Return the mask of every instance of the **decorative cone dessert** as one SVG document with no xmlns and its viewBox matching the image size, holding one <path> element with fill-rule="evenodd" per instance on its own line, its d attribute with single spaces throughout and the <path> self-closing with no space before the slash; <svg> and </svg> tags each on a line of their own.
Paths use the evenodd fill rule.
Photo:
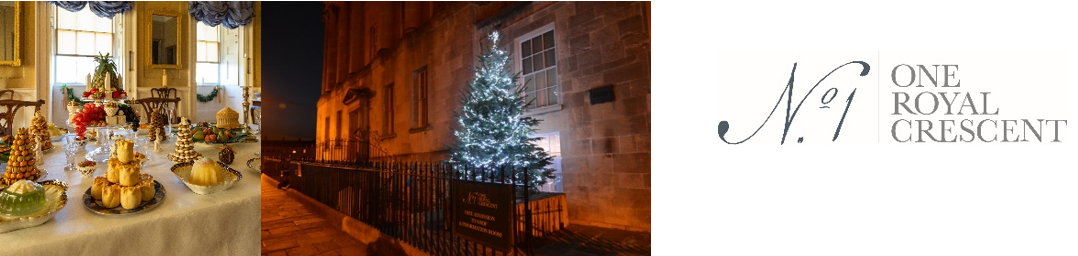
<svg viewBox="0 0 1078 256">
<path fill-rule="evenodd" d="M 189 129 L 190 123 L 186 118 L 182 118 L 180 125 L 177 129 L 177 136 L 175 152 L 169 154 L 168 157 L 171 161 L 178 163 L 189 163 L 193 162 L 199 158 L 201 154 L 195 151 L 192 140 L 193 136 L 193 132 Z"/>
<path fill-rule="evenodd" d="M 165 124 L 161 113 L 161 108 L 156 108 L 150 113 L 149 118 L 149 122 L 148 139 L 151 141 L 156 141 L 159 139 L 164 140 L 167 136 L 164 128 Z"/>
<path fill-rule="evenodd" d="M 27 180 L 36 181 L 39 177 L 41 173 L 35 166 L 35 158 L 33 152 L 33 139 L 26 128 L 19 128 L 14 136 L 11 140 L 11 152 L 7 167 L 4 176 L 4 184 L 12 184 L 19 180 Z"/>
<path fill-rule="evenodd" d="M 32 136 L 40 139 L 40 150 L 44 152 L 51 150 L 53 146 L 51 142 L 51 136 L 47 125 L 45 119 L 41 114 L 40 111 L 37 111 L 32 119 L 30 128 Z"/>
</svg>

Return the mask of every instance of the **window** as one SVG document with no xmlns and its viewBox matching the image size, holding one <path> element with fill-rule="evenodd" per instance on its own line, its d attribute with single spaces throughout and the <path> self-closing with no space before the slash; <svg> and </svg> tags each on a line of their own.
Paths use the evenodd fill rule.
<svg viewBox="0 0 1078 256">
<path fill-rule="evenodd" d="M 394 88 L 393 84 L 389 84 L 384 87 L 383 98 L 383 133 L 387 138 L 395 136 L 394 130 L 393 119 L 394 111 L 393 106 Z"/>
<path fill-rule="evenodd" d="M 560 143 L 560 132 L 552 132 L 554 133 L 537 134 L 532 137 L 541 139 L 535 142 L 539 147 L 544 149 L 554 159 L 548 168 L 554 169 L 554 179 L 548 181 L 548 183 L 539 187 L 539 190 L 545 192 L 563 192 L 562 179 Z"/>
<path fill-rule="evenodd" d="M 213 85 L 220 84 L 220 51 L 221 39 L 220 26 L 214 27 L 208 26 L 199 21 L 196 25 L 197 32 L 196 41 L 196 83 L 201 85 L 208 84 Z"/>
<path fill-rule="evenodd" d="M 331 139 L 330 136 L 330 117 L 327 112 L 327 115 L 324 120 L 324 128 L 323 139 L 327 141 Z"/>
<path fill-rule="evenodd" d="M 121 13 L 111 19 L 99 17 L 92 13 L 88 7 L 76 13 L 52 6 L 52 11 L 54 15 L 55 39 L 54 72 L 54 84 L 58 86 L 62 84 L 82 84 L 87 82 L 87 75 L 94 71 L 95 65 L 93 58 L 101 54 L 113 54 L 115 42 L 113 32 L 117 24 L 123 20 Z M 120 69 L 123 58 L 114 56 L 114 60 Z"/>
<path fill-rule="evenodd" d="M 413 132 L 425 130 L 429 125 L 429 119 L 428 97 L 429 90 L 427 76 L 427 67 L 425 66 L 415 71 L 413 75 L 412 96 L 411 127 Z"/>
<path fill-rule="evenodd" d="M 524 85 L 523 93 L 527 104 L 526 109 L 533 109 L 556 105 L 559 101 L 558 82 L 556 64 L 554 32 L 552 29 L 544 33 L 536 35 L 526 35 L 519 43 L 519 49 Z"/>
<path fill-rule="evenodd" d="M 342 129 L 342 125 L 343 119 L 341 110 L 338 110 L 336 114 L 337 121 L 336 124 L 336 129 L 338 133 L 338 139 L 343 139 L 344 137 L 344 133 Z"/>
<path fill-rule="evenodd" d="M 369 56 L 371 61 L 375 60 L 375 56 L 377 53 L 378 48 L 377 45 L 377 24 L 370 26 L 369 33 L 369 41 L 370 39 L 369 46 Z"/>
</svg>

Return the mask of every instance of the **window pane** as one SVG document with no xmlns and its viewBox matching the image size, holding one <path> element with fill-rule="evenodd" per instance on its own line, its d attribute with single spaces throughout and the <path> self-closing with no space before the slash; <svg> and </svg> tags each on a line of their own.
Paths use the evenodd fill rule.
<svg viewBox="0 0 1078 256">
<path fill-rule="evenodd" d="M 548 100 L 549 99 L 550 100 L 549 105 L 551 105 L 558 104 L 558 100 L 556 91 L 556 87 L 554 87 L 547 89 Z"/>
<path fill-rule="evenodd" d="M 196 63 L 196 84 L 219 84 L 219 71 L 218 73 L 219 64 L 211 63 Z"/>
<path fill-rule="evenodd" d="M 534 108 L 536 105 L 535 98 L 535 94 L 533 93 L 527 93 L 525 98 L 526 104 L 527 102 L 526 108 Z"/>
<path fill-rule="evenodd" d="M 108 33 L 95 33 L 96 45 L 96 52 L 103 53 L 111 53 L 113 44 L 112 43 L 112 35 Z"/>
<path fill-rule="evenodd" d="M 57 30 L 57 52 L 60 54 L 76 54 L 76 34 L 74 31 L 62 30 Z"/>
<path fill-rule="evenodd" d="M 556 69 L 551 69 L 545 72 L 547 77 L 546 82 L 547 80 L 547 87 L 552 87 L 557 85 L 557 78 Z"/>
<path fill-rule="evenodd" d="M 57 29 L 76 29 L 77 21 L 75 13 L 60 9 L 57 9 L 56 15 L 57 19 Z"/>
<path fill-rule="evenodd" d="M 95 40 L 93 32 L 77 32 L 76 39 L 77 37 L 76 53 L 80 55 L 95 55 L 97 54 L 93 51 L 97 50 L 94 44 Z"/>
<path fill-rule="evenodd" d="M 544 34 L 543 37 L 545 49 L 549 49 L 554 47 L 554 39 L 553 30 Z"/>
<path fill-rule="evenodd" d="M 534 91 L 535 90 L 535 86 L 534 75 L 528 75 L 530 76 L 525 76 L 524 92 L 526 93 L 530 93 Z"/>
<path fill-rule="evenodd" d="M 538 39 L 541 39 L 537 37 L 530 41 L 532 41 L 532 53 L 536 53 L 540 52 L 544 49 L 541 40 Z"/>
<path fill-rule="evenodd" d="M 540 54 L 537 56 L 532 58 L 533 62 L 533 68 L 536 70 L 541 70 L 545 67 L 543 63 L 543 59 Z"/>
<path fill-rule="evenodd" d="M 527 56 L 531 55 L 531 45 L 530 41 L 524 41 L 521 45 L 521 51 L 522 51 L 520 56 L 523 58 L 524 57 L 529 57 Z"/>
<path fill-rule="evenodd" d="M 107 18 L 102 18 L 90 13 L 89 15 L 94 21 L 94 31 L 99 32 L 112 33 L 112 20 Z M 114 18 L 119 18 L 119 16 L 115 16 Z M 88 8 L 83 10 L 87 11 Z"/>
<path fill-rule="evenodd" d="M 531 58 L 524 58 L 522 59 L 523 65 L 523 73 L 525 74 L 529 74 L 533 72 L 533 68 Z"/>
<path fill-rule="evenodd" d="M 552 50 L 549 50 L 544 53 L 546 62 L 548 66 L 552 66 L 556 65 L 554 50 L 555 49 L 550 49 Z"/>
<path fill-rule="evenodd" d="M 56 56 L 56 79 L 55 83 L 85 84 L 86 80 L 86 75 L 93 71 L 95 65 L 91 57 Z"/>
<path fill-rule="evenodd" d="M 76 14 L 76 21 L 77 19 L 76 29 L 80 30 L 93 31 L 95 28 L 95 21 L 93 18 L 97 16 L 88 11 L 88 9 L 82 9 L 85 11 L 81 11 Z M 67 11 L 65 10 L 58 10 L 61 11 Z"/>
<path fill-rule="evenodd" d="M 205 42 L 197 42 L 196 45 L 196 61 L 201 62 L 207 61 L 206 60 L 206 49 Z"/>
<path fill-rule="evenodd" d="M 546 80 L 546 76 L 542 73 L 537 74 L 539 75 L 534 76 L 535 78 L 536 90 L 540 90 L 545 88 L 547 85 Z"/>
<path fill-rule="evenodd" d="M 219 62 L 218 57 L 218 44 L 216 43 L 207 43 L 206 46 L 206 54 L 207 54 L 206 58 L 208 62 L 215 62 L 213 63 Z"/>
<path fill-rule="evenodd" d="M 206 40 L 211 41 L 219 42 L 220 41 L 219 36 L 220 26 L 214 27 L 209 27 L 207 26 L 206 36 Z"/>
</svg>

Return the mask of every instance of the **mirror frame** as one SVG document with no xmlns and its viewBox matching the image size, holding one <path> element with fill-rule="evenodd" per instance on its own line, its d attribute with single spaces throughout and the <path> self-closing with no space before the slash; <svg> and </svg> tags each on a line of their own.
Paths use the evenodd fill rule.
<svg viewBox="0 0 1078 256">
<path fill-rule="evenodd" d="M 0 60 L 0 66 L 6 65 L 15 66 L 21 66 L 20 51 L 20 24 L 21 12 L 20 8 L 21 2 L 19 1 L 14 1 L 14 40 L 14 60 Z"/>
<path fill-rule="evenodd" d="M 160 9 L 151 11 L 142 19 L 141 26 L 145 29 L 141 30 L 152 35 L 150 36 L 145 36 L 143 40 L 144 49 L 148 49 L 143 54 L 143 60 L 147 63 L 150 68 L 165 69 L 178 69 L 182 68 L 184 51 L 182 35 L 183 21 L 184 16 L 176 12 Z M 170 16 L 175 17 L 176 21 L 176 37 L 177 43 L 176 48 L 176 64 L 154 64 L 152 61 L 152 41 L 153 15 Z"/>
</svg>

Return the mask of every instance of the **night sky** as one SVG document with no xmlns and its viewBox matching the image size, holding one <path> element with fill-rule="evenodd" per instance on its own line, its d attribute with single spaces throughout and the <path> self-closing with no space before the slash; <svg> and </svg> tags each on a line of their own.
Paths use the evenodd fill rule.
<svg viewBox="0 0 1078 256">
<path fill-rule="evenodd" d="M 263 80 L 262 89 L 264 129 L 263 140 L 277 140 L 283 138 L 291 140 L 298 138 L 314 139 L 316 135 L 316 105 L 321 87 L 322 73 L 324 23 L 322 22 L 323 4 L 319 2 L 263 2 L 262 8 L 263 26 L 262 50 Z"/>
</svg>

